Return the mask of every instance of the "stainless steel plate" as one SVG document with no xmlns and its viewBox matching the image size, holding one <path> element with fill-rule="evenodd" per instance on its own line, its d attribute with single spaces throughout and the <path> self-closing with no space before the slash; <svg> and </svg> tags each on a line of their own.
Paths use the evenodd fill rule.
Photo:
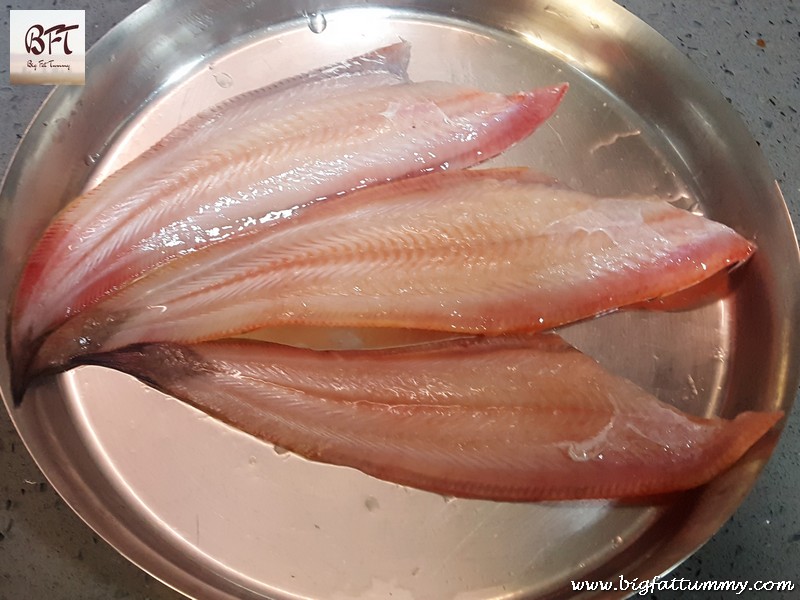
<svg viewBox="0 0 800 600">
<path fill-rule="evenodd" d="M 705 84 L 681 55 L 652 30 L 611 1 L 433 1 L 327 1 L 322 12 L 300 2 L 163 1 L 144 6 L 106 36 L 88 53 L 86 86 L 55 90 L 21 142 L 2 189 L 3 305 L 6 309 L 26 251 L 58 208 L 86 186 L 99 181 L 192 114 L 224 98 L 402 38 L 412 42 L 411 77 L 445 79 L 506 92 L 566 80 L 572 87 L 556 118 L 497 162 L 532 166 L 583 190 L 606 194 L 658 194 L 731 225 L 760 245 L 754 260 L 735 274 L 736 293 L 723 300 L 681 313 L 619 313 L 569 328 L 564 335 L 617 373 L 627 376 L 664 399 L 694 413 L 731 416 L 744 409 L 789 409 L 797 383 L 800 259 L 783 199 L 753 140 L 725 101 Z M 66 501 L 101 535 L 137 564 L 180 591 L 199 598 L 555 598 L 572 596 L 571 579 L 648 578 L 666 571 L 701 545 L 735 511 L 770 453 L 776 437 L 762 441 L 739 465 L 704 489 L 638 504 L 599 502 L 515 504 L 454 500 L 381 482 L 355 471 L 308 462 L 251 439 L 123 375 L 92 367 L 74 371 L 35 388 L 19 410 L 10 406 L 6 355 L 0 362 L 4 396 L 18 430 L 40 467 Z"/>
</svg>

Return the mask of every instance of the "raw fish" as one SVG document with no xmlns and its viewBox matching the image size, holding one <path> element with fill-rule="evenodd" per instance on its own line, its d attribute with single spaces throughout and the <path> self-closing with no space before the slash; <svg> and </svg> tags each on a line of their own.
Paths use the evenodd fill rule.
<svg viewBox="0 0 800 600">
<path fill-rule="evenodd" d="M 729 228 L 657 200 L 601 198 L 545 183 L 522 168 L 437 173 L 362 190 L 342 199 L 305 208 L 267 232 L 230 240 L 178 259 L 76 316 L 46 339 L 33 372 L 62 368 L 80 354 L 109 351 L 139 342 L 191 343 L 235 335 L 262 327 L 287 325 L 393 327 L 494 335 L 508 332 L 544 330 L 685 289 L 749 257 L 755 246 Z"/>
<path fill-rule="evenodd" d="M 168 225 L 170 218 L 179 218 L 183 205 L 188 205 L 186 217 L 190 217 L 195 193 L 201 190 L 177 188 L 207 169 L 202 160 L 213 161 L 213 153 L 231 154 L 240 143 L 239 136 L 229 132 L 248 133 L 266 122 L 326 97 L 335 97 L 376 87 L 408 82 L 409 44 L 402 42 L 236 96 L 197 115 L 178 127 L 157 144 L 94 188 L 77 198 L 56 216 L 30 255 L 18 289 L 14 310 L 13 330 L 14 356 L 19 364 L 25 351 L 35 345 L 38 338 L 85 305 L 152 265 L 169 257 L 171 246 L 177 254 L 187 249 L 178 235 L 173 246 L 151 239 L 160 255 L 130 253 L 131 247 L 138 244 L 141 251 L 159 228 L 150 213 Z M 220 211 L 210 210 L 198 203 L 194 209 L 211 218 Z M 144 229 L 149 224 L 156 229 Z"/>
<path fill-rule="evenodd" d="M 508 96 L 486 93 L 443 82 L 405 83 L 407 47 L 399 45 L 256 92 L 247 93 L 191 120 L 143 155 L 66 207 L 46 231 L 26 264 L 14 306 L 12 336 L 14 371 L 23 371 L 45 334 L 99 299 L 117 291 L 155 267 L 202 248 L 291 217 L 303 205 L 375 183 L 434 170 L 465 167 L 492 157 L 531 133 L 557 106 L 567 86 L 556 86 Z"/>
<path fill-rule="evenodd" d="M 245 432 L 310 459 L 355 468 L 382 479 L 446 495 L 506 501 L 530 501 L 598 498 L 622 498 L 682 491 L 706 483 L 731 466 L 782 417 L 781 413 L 743 412 L 733 420 L 693 417 L 669 406 L 627 380 L 611 374 L 555 334 L 492 337 L 476 337 L 387 350 L 326 352 L 244 340 L 209 342 L 192 346 L 145 344 L 84 360 L 126 372 Z"/>
<path fill-rule="evenodd" d="M 598 198 L 565 188 L 525 169 L 461 170 L 493 157 L 525 137 L 554 112 L 566 90 L 566 84 L 505 96 L 440 82 L 409 83 L 407 76 L 408 46 L 398 44 L 234 98 L 190 120 L 147 152 L 66 207 L 48 227 L 26 264 L 11 313 L 12 380 L 16 402 L 33 376 L 92 363 L 124 371 L 243 431 L 314 460 L 352 467 L 389 481 L 447 495 L 507 501 L 620 498 L 676 492 L 704 484 L 730 467 L 780 419 L 783 413 L 741 413 L 733 419 L 691 417 L 612 374 L 547 330 L 624 307 L 682 308 L 695 299 L 684 290 L 725 290 L 726 270 L 747 260 L 756 247 L 727 227 L 652 199 Z M 388 340 L 411 345 L 394 348 L 322 351 L 228 337 L 242 335 L 295 339 L 298 331 L 320 345 L 346 346 L 351 337 L 378 345 Z"/>
</svg>

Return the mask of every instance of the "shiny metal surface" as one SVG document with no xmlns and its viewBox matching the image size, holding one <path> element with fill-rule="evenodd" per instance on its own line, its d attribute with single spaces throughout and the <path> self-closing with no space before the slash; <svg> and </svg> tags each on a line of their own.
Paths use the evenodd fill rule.
<svg viewBox="0 0 800 600">
<path fill-rule="evenodd" d="M 689 412 L 730 416 L 744 409 L 789 409 L 798 379 L 799 258 L 797 246 L 781 195 L 754 142 L 727 103 L 698 77 L 682 56 L 648 27 L 611 2 L 335 2 L 319 6 L 297 2 L 175 2 L 148 4 L 109 33 L 88 54 L 86 87 L 56 89 L 30 127 L 10 167 L 2 191 L 3 308 L 7 307 L 23 254 L 59 207 L 85 186 L 100 180 L 195 112 L 226 97 L 404 37 L 412 43 L 411 77 L 449 79 L 503 92 L 564 80 L 572 87 L 556 118 L 497 163 L 530 165 L 588 191 L 610 194 L 658 194 L 731 225 L 759 243 L 756 259 L 735 274 L 736 295 L 685 313 L 620 313 L 568 328 L 566 337 L 612 369 Z M 11 415 L 27 446 L 56 489 L 96 531 L 137 564 L 184 593 L 199 598 L 488 598 L 555 598 L 572 596 L 569 579 L 647 578 L 667 570 L 705 541 L 737 507 L 768 457 L 775 439 L 764 440 L 739 466 L 706 488 L 674 497 L 635 504 L 592 502 L 521 505 L 452 500 L 380 482 L 351 470 L 315 464 L 278 452 L 120 374 L 85 367 L 40 386 Z M 7 360 L 0 361 L 4 398 L 9 404 Z"/>
</svg>

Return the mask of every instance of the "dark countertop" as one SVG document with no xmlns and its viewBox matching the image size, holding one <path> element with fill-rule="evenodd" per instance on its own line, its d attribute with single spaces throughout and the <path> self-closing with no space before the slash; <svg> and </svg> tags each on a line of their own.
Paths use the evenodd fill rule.
<svg viewBox="0 0 800 600">
<path fill-rule="evenodd" d="M 667 1 L 627 0 L 621 3 L 665 36 L 695 64 L 738 111 L 763 150 L 787 201 L 796 229 L 800 223 L 800 114 L 800 5 L 790 0 L 759 2 L 752 0 Z M 48 599 L 101 599 L 118 598 L 162 600 L 182 597 L 129 563 L 95 535 L 58 497 L 35 466 L 4 411 L 0 412 L 0 600 Z M 795 592 L 772 592 L 768 598 L 800 598 L 800 440 L 800 417 L 794 411 L 774 455 L 753 490 L 734 516 L 704 547 L 675 570 L 673 576 L 690 580 L 791 580 L 796 586 Z M 0 39 L 4 54 L 0 62 L 0 105 L 6 108 L 0 124 L 0 171 L 4 171 L 17 142 L 50 88 L 42 86 L 10 86 L 8 72 L 8 8 L 70 8 L 86 10 L 87 46 L 140 5 L 141 0 L 14 2 L 6 5 Z M 661 591 L 654 598 L 688 598 L 733 597 L 732 593 L 681 594 Z M 762 597 L 750 591 L 742 597 Z"/>
</svg>

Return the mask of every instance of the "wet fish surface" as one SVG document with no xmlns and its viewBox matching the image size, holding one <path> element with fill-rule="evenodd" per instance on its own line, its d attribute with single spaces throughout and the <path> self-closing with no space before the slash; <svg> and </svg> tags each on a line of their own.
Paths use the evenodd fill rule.
<svg viewBox="0 0 800 600">
<path fill-rule="evenodd" d="M 729 419 L 687 415 L 597 364 L 550 330 L 621 309 L 681 310 L 731 291 L 728 271 L 748 261 L 756 245 L 726 226 L 652 198 L 610 198 L 585 194 L 525 168 L 473 169 L 530 135 L 555 112 L 568 88 L 564 83 L 511 94 L 491 93 L 445 82 L 411 82 L 408 77 L 409 46 L 400 43 L 235 97 L 187 121 L 158 144 L 64 208 L 45 231 L 26 264 L 11 313 L 10 346 L 15 400 L 35 377 L 91 363 L 123 371 L 243 431 L 312 460 L 355 468 L 378 478 L 446 495 L 505 501 L 625 498 L 677 492 L 705 484 L 732 466 L 781 419 L 782 413 L 743 412 Z M 310 349 L 233 336 L 271 337 L 291 343 L 306 335 L 335 350 Z M 343 350 L 364 340 L 401 347 Z"/>
<path fill-rule="evenodd" d="M 755 246 L 731 229 L 658 200 L 601 198 L 547 183 L 525 169 L 487 169 L 437 173 L 362 190 L 333 202 L 311 206 L 271 229 L 184 256 L 73 318 L 48 338 L 38 356 L 37 370 L 61 368 L 83 353 L 108 351 L 141 342 L 191 343 L 235 335 L 263 327 L 293 325 L 415 328 L 484 335 L 545 330 L 686 289 L 751 256 Z"/>
<path fill-rule="evenodd" d="M 600 498 L 627 498 L 680 491 L 702 485 L 726 470 L 781 418 L 781 413 L 744 412 L 732 419 L 694 417 L 669 406 L 629 381 L 613 375 L 553 333 L 494 337 L 473 337 L 385 350 L 318 351 L 249 340 L 226 340 L 193 345 L 145 344 L 86 358 L 86 362 L 121 370 L 243 431 L 312 460 L 352 467 L 389 481 L 447 495 L 505 501 L 532 501 Z"/>
<path fill-rule="evenodd" d="M 305 205 L 373 184 L 435 170 L 465 168 L 493 157 L 535 130 L 557 107 L 567 87 L 562 85 L 509 95 L 484 92 L 444 82 L 411 83 L 406 80 L 407 48 L 401 44 L 256 92 L 245 94 L 190 120 L 149 151 L 67 206 L 47 229 L 29 259 L 18 288 L 12 320 L 12 358 L 16 371 L 25 370 L 32 354 L 49 332 L 102 298 L 118 291 L 152 270 L 177 258 L 256 230 L 268 228 Z"/>
</svg>

